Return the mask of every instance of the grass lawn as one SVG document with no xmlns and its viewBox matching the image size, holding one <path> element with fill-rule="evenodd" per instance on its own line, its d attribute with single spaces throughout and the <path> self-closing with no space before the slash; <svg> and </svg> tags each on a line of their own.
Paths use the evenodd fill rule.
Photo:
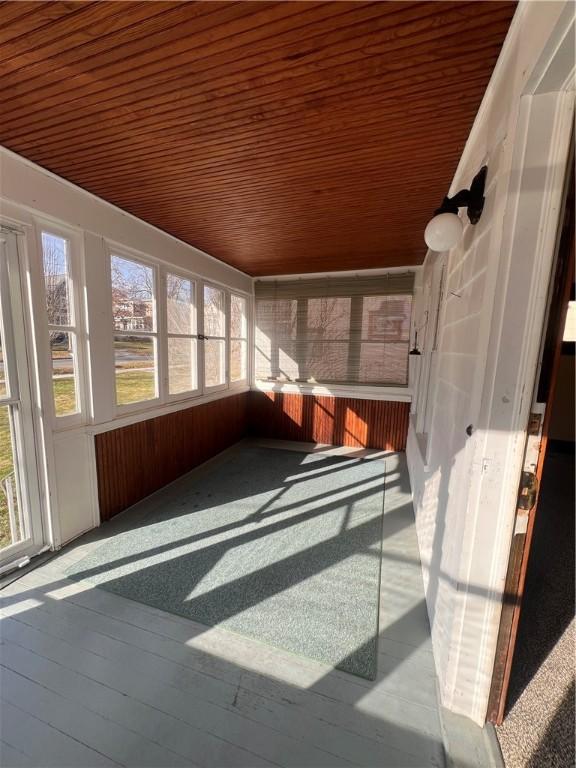
<svg viewBox="0 0 576 768">
<path fill-rule="evenodd" d="M 13 471 L 12 451 L 11 446 L 10 430 L 8 418 L 8 406 L 0 406 L 0 481 Z M 8 512 L 7 502 L 3 492 L 0 489 L 0 548 L 4 547 L 10 543 Z"/>
<path fill-rule="evenodd" d="M 152 370 L 141 371 L 133 369 L 128 369 L 117 373 L 116 378 L 116 386 L 117 404 L 122 405 L 151 399 L 156 396 L 155 381 L 155 376 Z"/>
<path fill-rule="evenodd" d="M 116 387 L 118 404 L 125 404 L 155 398 L 155 380 L 153 371 L 140 371 L 132 368 L 119 373 L 116 378 Z M 13 472 L 13 461 L 8 413 L 9 407 L 0 405 L 0 481 Z M 74 382 L 73 378 L 57 378 L 53 383 L 55 402 L 57 413 L 64 414 L 74 412 L 75 404 Z M 7 501 L 0 489 L 0 549 L 10 544 L 10 538 Z"/>
<path fill-rule="evenodd" d="M 53 379 L 53 386 L 55 409 L 57 415 L 67 415 L 76 412 L 75 383 L 74 377 L 68 378 Z"/>
<path fill-rule="evenodd" d="M 138 339 L 133 339 L 129 337 L 122 337 L 121 341 L 115 339 L 114 344 L 115 349 L 128 350 L 135 352 L 143 352 L 147 354 L 150 352 L 150 344 L 145 341 L 142 341 Z"/>
</svg>

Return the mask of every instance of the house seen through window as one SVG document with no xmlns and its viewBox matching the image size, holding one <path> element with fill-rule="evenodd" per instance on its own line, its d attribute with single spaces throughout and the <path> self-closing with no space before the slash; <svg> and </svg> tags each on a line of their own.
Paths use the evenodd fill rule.
<svg viewBox="0 0 576 768">
<path fill-rule="evenodd" d="M 256 284 L 256 378 L 262 380 L 291 381 L 295 382 L 373 385 L 408 385 L 408 359 L 413 276 L 400 276 L 359 280 L 303 280 L 280 283 L 261 281 Z"/>
</svg>

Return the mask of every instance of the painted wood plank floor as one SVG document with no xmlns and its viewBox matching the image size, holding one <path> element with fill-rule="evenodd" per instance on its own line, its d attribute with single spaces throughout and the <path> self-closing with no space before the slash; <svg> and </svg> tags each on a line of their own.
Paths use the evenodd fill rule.
<svg viewBox="0 0 576 768">
<path fill-rule="evenodd" d="M 0 595 L 0 765 L 5 766 L 225 766 L 307 768 L 326 766 L 442 767 L 445 763 L 439 720 L 435 677 L 407 473 L 403 454 L 382 454 L 386 476 L 378 670 L 377 680 L 368 681 L 215 627 L 210 628 L 66 578 L 63 569 L 116 531 L 130 526 L 139 510 L 160 503 L 165 489 L 63 550 L 61 554 L 6 587 Z M 259 445 L 306 448 L 302 445 L 258 440 Z M 350 449 L 324 449 L 344 455 L 361 455 L 367 452 Z"/>
</svg>

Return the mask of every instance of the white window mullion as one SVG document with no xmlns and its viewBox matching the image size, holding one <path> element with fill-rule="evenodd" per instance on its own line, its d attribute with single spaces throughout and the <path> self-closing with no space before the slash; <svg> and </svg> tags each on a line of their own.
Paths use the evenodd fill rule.
<svg viewBox="0 0 576 768">
<path fill-rule="evenodd" d="M 205 282 L 202 280 L 197 282 L 196 310 L 197 326 L 196 324 L 198 341 L 197 348 L 197 365 L 198 383 L 199 393 L 204 394 L 206 390 L 205 381 L 205 343 L 202 339 L 205 334 L 204 329 L 204 290 Z"/>
<path fill-rule="evenodd" d="M 157 272 L 157 281 L 158 289 L 156 292 L 156 323 L 157 331 L 156 346 L 157 364 L 158 368 L 157 373 L 157 385 L 160 402 L 164 403 L 168 400 L 169 386 L 167 327 L 166 269 L 161 268 Z"/>
<path fill-rule="evenodd" d="M 227 290 L 225 293 L 225 332 L 224 355 L 224 377 L 227 388 L 230 384 L 230 341 L 231 319 L 230 315 L 231 307 L 231 298 L 230 294 Z"/>
<path fill-rule="evenodd" d="M 248 382 L 248 301 L 246 297 L 231 292 L 229 299 L 229 341 L 227 358 L 229 367 L 229 379 L 231 385 L 237 385 Z"/>
<path fill-rule="evenodd" d="M 227 364 L 226 360 L 227 352 L 227 293 L 223 288 L 204 281 L 203 288 L 203 330 L 202 334 L 205 338 L 201 341 L 204 349 L 204 391 L 217 391 L 226 389 L 228 385 L 226 374 Z"/>
<path fill-rule="evenodd" d="M 198 376 L 198 347 L 197 328 L 198 324 L 197 307 L 198 286 L 195 280 L 183 274 L 167 271 L 164 293 L 164 298 L 166 305 L 166 333 L 168 393 L 170 400 L 180 399 L 198 394 L 199 389 Z"/>
<path fill-rule="evenodd" d="M 39 325 L 45 341 L 47 381 L 43 387 L 43 395 L 52 414 L 56 428 L 82 423 L 87 418 L 87 378 L 85 373 L 86 359 L 84 348 L 86 339 L 82 297 L 83 276 L 80 238 L 75 234 L 50 225 L 39 227 L 39 243 L 42 304 L 44 310 Z"/>
</svg>

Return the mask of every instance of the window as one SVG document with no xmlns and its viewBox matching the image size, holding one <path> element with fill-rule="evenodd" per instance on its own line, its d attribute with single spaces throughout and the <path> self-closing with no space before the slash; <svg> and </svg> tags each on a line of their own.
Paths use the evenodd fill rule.
<svg viewBox="0 0 576 768">
<path fill-rule="evenodd" d="M 422 292 L 420 314 L 415 323 L 421 355 L 418 359 L 418 381 L 414 404 L 414 416 L 416 432 L 418 436 L 423 456 L 427 455 L 427 435 L 431 423 L 433 412 L 434 395 L 438 371 L 438 347 L 441 328 L 441 316 L 447 275 L 444 258 L 428 259 L 423 271 Z"/>
<path fill-rule="evenodd" d="M 168 369 L 168 390 L 170 395 L 179 395 L 192 392 L 198 388 L 197 379 L 197 330 L 195 300 L 195 284 L 189 279 L 167 272 L 166 279 L 167 339 Z"/>
<path fill-rule="evenodd" d="M 211 285 L 205 284 L 204 289 L 204 384 L 206 389 L 226 385 L 226 324 L 225 295 L 224 291 Z"/>
<path fill-rule="evenodd" d="M 231 293 L 230 302 L 230 380 L 233 383 L 247 380 L 247 348 L 248 344 L 247 331 L 247 300 L 244 298 Z"/>
<path fill-rule="evenodd" d="M 123 256 L 111 255 L 111 276 L 114 342 L 116 403 L 120 406 L 151 400 L 158 398 L 157 375 L 156 276 L 154 267 Z"/>
<path fill-rule="evenodd" d="M 186 399 L 203 393 L 223 390 L 233 383 L 238 384 L 247 381 L 248 330 L 248 300 L 244 297 L 190 275 L 155 264 L 150 260 L 112 252 L 110 256 L 111 273 L 112 319 L 114 341 L 116 406 L 130 411 Z"/>
<path fill-rule="evenodd" d="M 295 281 L 260 281 L 256 283 L 256 378 L 265 380 L 319 383 L 373 385 L 408 385 L 408 359 L 413 272 L 368 278 L 299 280 Z"/>
<path fill-rule="evenodd" d="M 56 417 L 70 416 L 80 412 L 78 368 L 78 331 L 75 314 L 73 296 L 73 284 L 71 272 L 70 240 L 46 231 L 41 233 L 42 259 L 45 301 L 48 324 L 48 335 L 51 358 L 53 402 Z"/>
</svg>

